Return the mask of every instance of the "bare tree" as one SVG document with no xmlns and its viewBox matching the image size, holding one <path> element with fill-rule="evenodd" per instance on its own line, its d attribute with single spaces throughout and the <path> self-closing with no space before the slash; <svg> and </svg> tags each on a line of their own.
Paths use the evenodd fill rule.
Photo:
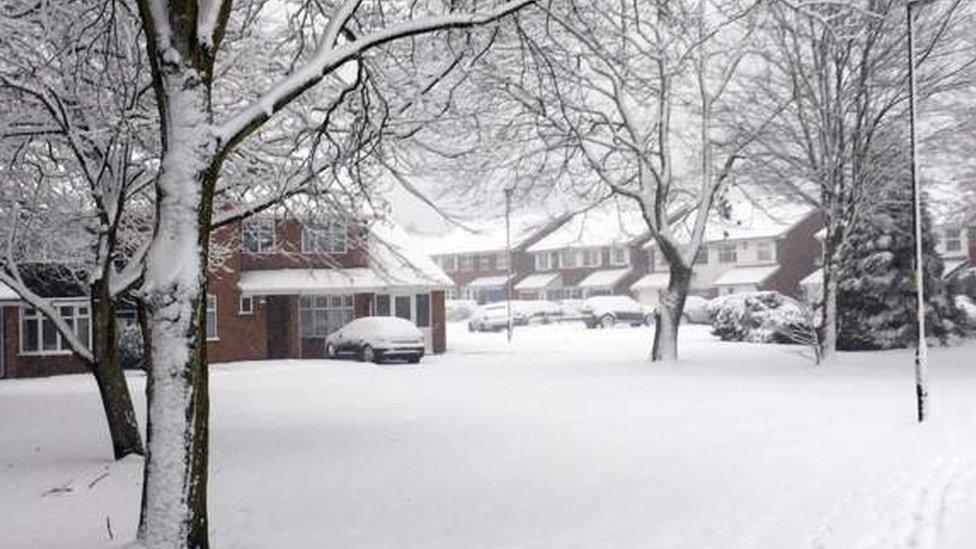
<svg viewBox="0 0 976 549">
<path fill-rule="evenodd" d="M 140 50 L 135 15 L 122 3 L 93 1 L 64 4 L 9 3 L 0 15 L 0 34 L 10 39 L 0 41 L 0 103 L 8 115 L 0 132 L 0 150 L 8 192 L 1 196 L 3 254 L 0 260 L 0 280 L 51 321 L 73 352 L 92 370 L 102 399 L 116 460 L 131 453 L 144 454 L 138 423 L 116 350 L 116 312 L 120 296 L 133 288 L 141 275 L 140 258 L 147 228 L 146 201 L 132 213 L 127 206 L 151 184 L 151 138 L 145 143 L 149 73 Z M 82 268 L 85 276 L 78 282 L 88 289 L 94 325 L 90 342 L 59 311 L 25 282 L 20 264 L 38 261 L 54 261 Z M 75 269 L 63 271 L 69 278 L 79 274 Z"/>
</svg>

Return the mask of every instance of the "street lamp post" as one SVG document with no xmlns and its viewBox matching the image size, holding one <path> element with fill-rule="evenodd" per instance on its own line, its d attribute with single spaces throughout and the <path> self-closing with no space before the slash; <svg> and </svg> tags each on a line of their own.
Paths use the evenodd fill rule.
<svg viewBox="0 0 976 549">
<path fill-rule="evenodd" d="M 922 212 L 920 186 L 918 170 L 916 126 L 916 88 L 914 38 L 914 16 L 913 9 L 930 3 L 935 0 L 911 0 L 906 4 L 907 30 L 909 99 L 910 147 L 911 177 L 913 209 L 913 223 L 915 246 L 915 275 L 917 330 L 917 342 L 915 356 L 915 378 L 917 413 L 918 422 L 922 422 L 928 417 L 927 346 L 925 330 L 924 272 L 922 238 Z"/>
</svg>

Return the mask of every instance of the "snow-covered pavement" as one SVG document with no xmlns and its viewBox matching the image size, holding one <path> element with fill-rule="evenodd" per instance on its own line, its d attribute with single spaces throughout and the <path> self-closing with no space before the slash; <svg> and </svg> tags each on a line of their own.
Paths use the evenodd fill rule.
<svg viewBox="0 0 976 549">
<path fill-rule="evenodd" d="M 212 378 L 211 532 L 215 547 L 460 548 L 747 548 L 970 548 L 976 544 L 976 345 L 932 350 L 932 423 L 915 425 L 910 351 L 842 355 L 837 364 L 816 368 L 795 347 L 718 343 L 700 325 L 681 328 L 682 362 L 668 366 L 646 363 L 650 334 L 648 329 L 584 330 L 579 324 L 519 328 L 510 347 L 502 334 L 470 334 L 456 324 L 448 332 L 450 352 L 416 365 L 366 365 L 353 362 L 283 361 L 215 365 Z M 113 464 L 94 384 L 86 375 L 45 379 L 0 381 L 0 547 L 94 547 L 123 543 L 135 535 L 141 477 L 139 459 Z M 132 375 L 130 383 L 141 408 L 144 378 Z"/>
</svg>

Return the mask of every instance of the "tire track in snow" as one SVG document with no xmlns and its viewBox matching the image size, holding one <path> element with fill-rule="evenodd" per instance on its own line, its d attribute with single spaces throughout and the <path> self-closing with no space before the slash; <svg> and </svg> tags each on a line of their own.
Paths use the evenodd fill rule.
<svg viewBox="0 0 976 549">
<path fill-rule="evenodd" d="M 832 512 L 825 524 L 821 526 L 810 546 L 820 549 L 839 545 L 839 540 L 830 540 L 854 508 L 864 511 L 866 507 L 874 519 L 872 531 L 860 536 L 850 547 L 857 549 L 938 549 L 943 547 L 948 519 L 954 507 L 962 500 L 976 495 L 976 462 L 969 458 L 943 456 L 933 460 L 918 480 L 913 481 L 910 475 L 903 473 L 898 475 L 883 489 L 873 494 L 858 490 L 851 494 L 843 505 Z"/>
</svg>

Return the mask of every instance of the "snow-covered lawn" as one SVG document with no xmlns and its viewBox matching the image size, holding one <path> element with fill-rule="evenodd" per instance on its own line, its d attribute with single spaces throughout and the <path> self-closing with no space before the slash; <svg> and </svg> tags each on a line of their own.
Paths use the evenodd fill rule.
<svg viewBox="0 0 976 549">
<path fill-rule="evenodd" d="M 372 366 L 353 362 L 287 361 L 215 365 L 211 379 L 212 405 L 211 526 L 215 547 L 455 548 L 631 548 L 976 547 L 976 344 L 931 352 L 933 422 L 921 427 L 914 423 L 911 352 L 843 355 L 838 364 L 816 369 L 792 347 L 716 342 L 701 325 L 682 328 L 682 362 L 665 366 L 645 363 L 650 333 L 647 329 L 584 330 L 580 324 L 518 328 L 510 348 L 503 334 L 468 334 L 460 324 L 449 329 L 450 353 L 413 365 Z M 109 523 L 117 545 L 135 536 L 142 465 L 137 458 L 113 465 L 93 382 L 86 375 L 45 379 L 0 381 L 0 547 L 98 547 L 109 542 Z M 144 377 L 131 376 L 131 385 L 141 407 Z"/>
</svg>

